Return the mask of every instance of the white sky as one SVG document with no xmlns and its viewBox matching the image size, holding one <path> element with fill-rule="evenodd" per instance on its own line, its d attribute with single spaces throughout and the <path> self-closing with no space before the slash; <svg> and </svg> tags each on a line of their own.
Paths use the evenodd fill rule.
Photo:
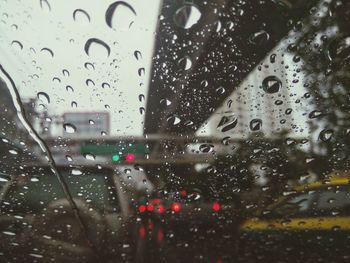
<svg viewBox="0 0 350 263">
<path fill-rule="evenodd" d="M 105 20 L 105 13 L 110 4 L 116 1 L 106 0 L 48 0 L 51 7 L 51 12 L 45 2 L 41 6 L 39 0 L 1 0 L 0 5 L 0 63 L 14 80 L 20 92 L 22 98 L 36 97 L 38 92 L 48 93 L 51 103 L 44 102 L 51 114 L 63 114 L 64 112 L 109 111 L 111 119 L 111 135 L 142 135 L 144 116 L 140 114 L 139 107 L 145 107 L 146 101 L 139 102 L 139 94 L 144 94 L 146 99 L 151 67 L 151 61 L 160 4 L 160 0 L 130 0 L 126 1 L 136 10 L 136 16 L 127 8 L 123 6 L 117 8 L 112 21 L 113 28 L 108 27 Z M 84 50 L 84 45 L 89 38 L 97 38 L 109 45 L 111 51 L 109 57 L 104 47 L 92 43 L 88 56 Z M 81 13 L 77 13 L 76 20 L 73 19 L 73 12 L 77 9 L 84 9 L 90 16 L 91 22 Z M 138 60 L 133 56 L 136 49 L 142 53 L 142 59 Z M 94 63 L 95 70 L 83 67 L 86 62 Z M 86 79 L 92 79 L 96 85 L 88 87 L 85 83 Z M 138 68 L 145 68 L 145 73 L 142 77 L 138 75 Z M 53 57 L 47 52 L 42 48 L 49 48 L 55 53 Z M 24 46 L 21 50 L 17 44 L 10 44 L 14 41 L 18 41 Z M 69 76 L 64 76 L 62 69 L 69 70 Z M 55 76 L 61 79 L 60 83 L 52 80 Z M 72 100 L 77 103 L 76 109 L 71 106 Z M 104 82 L 108 83 L 110 87 L 101 88 Z M 73 90 L 65 89 L 68 84 Z"/>
</svg>

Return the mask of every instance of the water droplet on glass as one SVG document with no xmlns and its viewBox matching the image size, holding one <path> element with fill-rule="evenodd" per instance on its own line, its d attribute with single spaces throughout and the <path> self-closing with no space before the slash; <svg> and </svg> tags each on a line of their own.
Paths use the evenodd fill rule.
<svg viewBox="0 0 350 263">
<path fill-rule="evenodd" d="M 67 77 L 71 75 L 70 74 L 68 70 L 67 69 L 63 69 L 62 72 L 63 75 Z"/>
<path fill-rule="evenodd" d="M 14 40 L 14 42 L 13 40 L 11 44 L 12 46 L 13 47 L 17 50 L 19 51 L 23 49 L 23 44 L 20 42 L 16 40 Z"/>
<path fill-rule="evenodd" d="M 82 175 L 83 173 L 80 169 L 76 168 L 73 168 L 70 173 L 73 175 Z"/>
<path fill-rule="evenodd" d="M 141 107 L 140 106 L 139 111 L 142 116 L 145 112 L 145 108 L 144 107 Z"/>
<path fill-rule="evenodd" d="M 140 51 L 136 50 L 135 52 L 134 50 L 134 55 L 137 60 L 140 60 L 142 57 L 142 55 Z"/>
<path fill-rule="evenodd" d="M 102 47 L 107 54 L 107 56 L 109 56 L 111 51 L 109 45 L 108 45 L 103 41 L 99 39 L 95 38 L 89 38 L 85 44 L 84 49 L 87 55 L 91 56 L 90 52 L 93 46 L 97 47 L 95 49 L 98 47 Z M 97 51 L 98 50 L 94 51 L 97 52 Z"/>
<path fill-rule="evenodd" d="M 57 81 L 59 84 L 61 82 L 60 78 L 56 77 L 55 76 L 52 80 L 53 82 Z"/>
<path fill-rule="evenodd" d="M 206 80 L 202 80 L 201 83 L 202 88 L 203 87 L 207 87 L 208 85 L 208 81 Z"/>
<path fill-rule="evenodd" d="M 278 92 L 281 88 L 282 87 L 282 83 L 279 78 L 278 78 L 275 76 L 267 76 L 263 81 L 262 85 L 263 89 L 266 93 L 270 93 L 270 94 Z"/>
<path fill-rule="evenodd" d="M 66 86 L 66 91 L 70 92 L 74 92 L 74 89 L 69 85 Z"/>
<path fill-rule="evenodd" d="M 287 115 L 291 114 L 293 110 L 291 108 L 287 108 L 285 111 L 286 116 Z"/>
<path fill-rule="evenodd" d="M 10 149 L 8 152 L 13 155 L 17 155 L 18 153 L 18 151 L 14 149 Z"/>
<path fill-rule="evenodd" d="M 145 69 L 143 68 L 139 68 L 138 70 L 138 74 L 141 78 L 142 75 L 143 77 L 145 73 Z"/>
<path fill-rule="evenodd" d="M 63 127 L 66 133 L 71 133 L 69 134 L 75 133 L 77 129 L 76 128 L 75 126 L 69 123 L 65 123 L 64 125 L 63 123 Z"/>
<path fill-rule="evenodd" d="M 326 130 L 322 130 L 320 133 L 319 137 L 323 142 L 327 142 L 327 141 L 331 140 L 331 139 L 333 135 L 334 131 L 330 129 L 324 129 Z"/>
<path fill-rule="evenodd" d="M 188 70 L 192 67 L 192 63 L 191 59 L 187 56 L 184 57 L 180 59 L 179 59 L 178 63 L 178 67 L 182 70 Z"/>
<path fill-rule="evenodd" d="M 171 101 L 166 98 L 164 98 L 160 100 L 160 105 L 161 105 L 166 107 L 171 105 Z"/>
<path fill-rule="evenodd" d="M 73 160 L 73 158 L 71 156 L 67 155 L 66 156 L 67 161 L 72 162 Z"/>
<path fill-rule="evenodd" d="M 283 101 L 281 100 L 276 100 L 275 103 L 275 105 L 282 105 L 283 103 Z"/>
<path fill-rule="evenodd" d="M 86 62 L 84 65 L 85 68 L 89 70 L 95 70 L 95 68 L 93 64 L 89 62 Z"/>
<path fill-rule="evenodd" d="M 276 59 L 276 54 L 271 54 L 270 57 L 270 61 L 271 63 L 275 63 Z"/>
<path fill-rule="evenodd" d="M 201 13 L 197 7 L 194 4 L 186 3 L 176 11 L 173 18 L 174 22 L 177 26 L 185 29 L 189 29 L 199 21 L 201 17 Z"/>
<path fill-rule="evenodd" d="M 221 30 L 222 26 L 222 24 L 220 20 L 219 20 L 215 22 L 216 27 L 215 31 L 218 32 Z"/>
<path fill-rule="evenodd" d="M 337 38 L 331 41 L 328 47 L 327 52 L 328 59 L 331 61 L 349 61 L 350 59 L 350 36 L 342 36 L 344 37 Z"/>
<path fill-rule="evenodd" d="M 285 140 L 287 145 L 290 146 L 295 145 L 296 144 L 296 140 L 291 138 L 288 138 Z"/>
<path fill-rule="evenodd" d="M 29 180 L 32 182 L 39 182 L 39 178 L 35 177 L 33 177 Z"/>
<path fill-rule="evenodd" d="M 108 6 L 105 15 L 105 20 L 107 24 L 110 28 L 113 28 L 112 22 L 113 22 L 115 16 L 117 19 L 117 24 L 120 25 L 120 23 L 124 23 L 122 24 L 128 23 L 130 27 L 130 24 L 134 22 L 129 20 L 125 21 L 125 17 L 127 17 L 127 15 L 125 12 L 129 13 L 129 16 L 131 13 L 133 17 L 136 16 L 136 12 L 133 7 L 129 4 L 123 1 L 117 1 Z M 122 26 L 123 29 L 126 26 Z"/>
<path fill-rule="evenodd" d="M 77 102 L 73 101 L 71 103 L 71 107 L 73 108 L 77 108 Z"/>
<path fill-rule="evenodd" d="M 172 115 L 168 117 L 167 120 L 167 121 L 169 124 L 174 126 L 179 124 L 181 121 L 182 120 L 178 117 L 174 115 Z"/>
<path fill-rule="evenodd" d="M 138 96 L 140 102 L 143 102 L 145 100 L 145 96 L 143 94 L 139 94 L 139 98 Z"/>
<path fill-rule="evenodd" d="M 44 92 L 39 92 L 37 93 L 37 97 L 42 103 L 49 104 L 50 102 L 50 98 L 48 94 Z"/>
<path fill-rule="evenodd" d="M 226 90 L 225 89 L 224 87 L 220 86 L 220 87 L 216 89 L 216 93 L 220 95 L 224 94 Z"/>
<path fill-rule="evenodd" d="M 193 121 L 189 120 L 186 120 L 184 123 L 185 126 L 192 126 L 194 124 Z"/>
<path fill-rule="evenodd" d="M 261 129 L 262 125 L 262 120 L 260 119 L 254 119 L 250 121 L 250 125 L 249 126 L 252 131 L 257 131 Z"/>
<path fill-rule="evenodd" d="M 90 22 L 90 17 L 89 15 L 85 10 L 81 9 L 76 9 L 73 13 L 73 19 L 77 22 L 81 23 L 82 24 L 86 24 Z"/>
<path fill-rule="evenodd" d="M 214 149 L 214 145 L 210 144 L 206 144 L 208 143 L 200 145 L 199 150 L 201 151 L 199 152 L 205 153 L 209 153 L 213 151 Z"/>
<path fill-rule="evenodd" d="M 88 160 L 94 161 L 96 158 L 96 156 L 92 154 L 88 153 L 89 154 L 84 154 L 84 158 L 86 158 Z"/>
<path fill-rule="evenodd" d="M 95 123 L 93 120 L 89 120 L 89 124 L 92 125 L 96 124 Z"/>
<path fill-rule="evenodd" d="M 262 46 L 260 45 L 264 45 L 269 41 L 270 37 L 268 33 L 266 31 L 262 30 L 253 34 L 249 37 L 249 42 L 255 45 Z"/>
<path fill-rule="evenodd" d="M 51 7 L 48 1 L 46 0 L 40 0 L 40 5 L 43 10 L 47 11 L 51 11 Z"/>
<path fill-rule="evenodd" d="M 9 231 L 2 231 L 3 234 L 7 235 L 12 236 L 16 235 L 16 233 Z"/>
<path fill-rule="evenodd" d="M 233 102 L 232 99 L 229 99 L 227 102 L 228 109 L 229 108 L 231 108 Z"/>
<path fill-rule="evenodd" d="M 226 137 L 224 137 L 221 142 L 222 142 L 223 145 L 229 145 L 230 143 L 230 139 L 232 139 L 228 136 Z"/>
<path fill-rule="evenodd" d="M 90 80 L 92 79 L 87 79 L 86 82 L 85 82 L 87 86 L 94 86 L 95 85 L 94 81 Z"/>
<path fill-rule="evenodd" d="M 5 182 L 9 182 L 10 180 L 10 178 L 2 177 L 0 177 L 0 183 Z"/>
<path fill-rule="evenodd" d="M 313 111 L 309 113 L 309 118 L 312 119 L 317 118 L 323 115 L 324 114 L 320 111 L 316 110 Z"/>
<path fill-rule="evenodd" d="M 41 52 L 48 55 L 52 58 L 54 57 L 54 53 L 51 49 L 47 48 L 43 48 L 42 47 Z"/>
<path fill-rule="evenodd" d="M 238 122 L 237 118 L 233 115 L 226 115 L 228 116 L 223 116 L 220 121 L 217 127 L 217 129 L 221 131 L 221 132 L 225 132 L 230 130 L 236 127 L 236 126 Z"/>
<path fill-rule="evenodd" d="M 110 84 L 105 82 L 103 83 L 102 84 L 102 88 L 110 88 Z"/>
</svg>

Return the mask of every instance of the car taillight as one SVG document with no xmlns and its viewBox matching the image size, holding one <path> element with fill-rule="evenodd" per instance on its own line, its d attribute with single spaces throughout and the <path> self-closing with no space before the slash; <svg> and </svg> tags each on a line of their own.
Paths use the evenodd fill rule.
<svg viewBox="0 0 350 263">
<path fill-rule="evenodd" d="M 154 206 L 152 204 L 148 204 L 147 207 L 147 211 L 152 212 L 154 210 Z"/>
<path fill-rule="evenodd" d="M 140 205 L 138 206 L 138 210 L 140 213 L 144 213 L 146 210 L 146 206 L 144 205 Z"/>
<path fill-rule="evenodd" d="M 173 203 L 171 207 L 172 211 L 176 213 L 180 212 L 181 208 L 181 205 L 178 203 Z"/>
<path fill-rule="evenodd" d="M 160 205 L 157 206 L 157 212 L 160 214 L 165 212 L 165 207 L 164 206 L 160 204 Z"/>
<path fill-rule="evenodd" d="M 220 204 L 217 202 L 215 202 L 212 207 L 213 211 L 218 212 L 221 208 Z"/>
</svg>

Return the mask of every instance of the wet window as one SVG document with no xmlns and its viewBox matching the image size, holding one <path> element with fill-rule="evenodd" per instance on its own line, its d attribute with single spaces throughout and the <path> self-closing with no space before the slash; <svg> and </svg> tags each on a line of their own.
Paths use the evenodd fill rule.
<svg viewBox="0 0 350 263">
<path fill-rule="evenodd" d="M 46 0 L 0 0 L 0 262 L 233 262 L 347 262 L 350 257 L 349 181 L 350 177 L 350 2 L 346 0 L 162 0 L 87 0 L 64 1 Z"/>
</svg>

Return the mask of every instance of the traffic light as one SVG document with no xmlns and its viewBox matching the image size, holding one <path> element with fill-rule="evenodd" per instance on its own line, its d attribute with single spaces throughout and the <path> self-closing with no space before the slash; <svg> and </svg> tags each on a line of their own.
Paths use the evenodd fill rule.
<svg viewBox="0 0 350 263">
<path fill-rule="evenodd" d="M 125 160 L 130 163 L 133 162 L 134 162 L 135 158 L 135 154 L 131 153 L 129 153 L 125 156 Z"/>
<path fill-rule="evenodd" d="M 119 154 L 114 154 L 112 157 L 112 161 L 115 161 L 116 162 L 120 160 L 120 158 Z"/>
</svg>

